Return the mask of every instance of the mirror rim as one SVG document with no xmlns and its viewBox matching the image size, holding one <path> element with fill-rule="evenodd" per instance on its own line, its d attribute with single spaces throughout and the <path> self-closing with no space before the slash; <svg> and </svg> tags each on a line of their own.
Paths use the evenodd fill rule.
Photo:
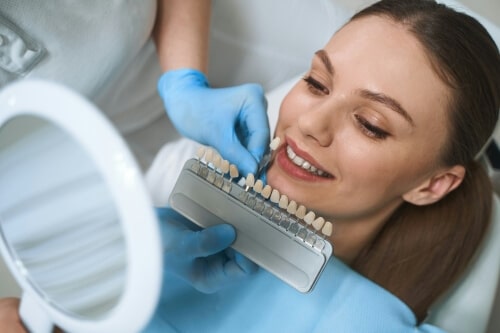
<svg viewBox="0 0 500 333">
<path fill-rule="evenodd" d="M 28 293 L 40 303 L 54 323 L 69 331 L 82 332 L 137 331 L 147 324 L 155 309 L 160 295 L 162 274 L 162 256 L 160 232 L 156 216 L 138 165 L 124 141 L 107 118 L 93 105 L 83 97 L 68 88 L 56 83 L 39 79 L 23 79 L 7 86 L 0 90 L 0 129 L 11 120 L 19 116 L 34 116 L 45 120 L 57 126 L 73 137 L 82 147 L 93 161 L 108 186 L 119 213 L 127 251 L 127 264 L 123 295 L 115 306 L 103 317 L 90 319 L 74 316 L 45 301 L 32 285 L 18 269 L 11 255 L 9 247 L 0 236 L 0 249 L 8 267 L 24 293 Z"/>
</svg>

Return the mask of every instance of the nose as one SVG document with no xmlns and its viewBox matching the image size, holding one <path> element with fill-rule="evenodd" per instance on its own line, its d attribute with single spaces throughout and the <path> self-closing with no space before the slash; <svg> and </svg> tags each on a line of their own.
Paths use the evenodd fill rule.
<svg viewBox="0 0 500 333">
<path fill-rule="evenodd" d="M 326 105 L 322 104 L 311 109 L 300 116 L 298 120 L 298 125 L 299 129 L 303 135 L 318 142 L 322 146 L 327 146 L 331 144 L 334 138 L 333 125 L 333 116 L 331 108 Z"/>
</svg>

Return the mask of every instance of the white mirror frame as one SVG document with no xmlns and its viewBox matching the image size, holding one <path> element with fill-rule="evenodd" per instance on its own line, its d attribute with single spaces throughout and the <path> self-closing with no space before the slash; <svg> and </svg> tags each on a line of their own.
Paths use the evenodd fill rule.
<svg viewBox="0 0 500 333">
<path fill-rule="evenodd" d="M 45 119 L 66 131 L 88 154 L 95 164 L 108 186 L 119 213 L 127 251 L 127 266 L 123 294 L 114 308 L 101 318 L 91 320 L 70 315 L 49 303 L 40 296 L 21 272 L 12 259 L 8 246 L 0 239 L 0 250 L 10 270 L 22 289 L 21 315 L 27 326 L 34 330 L 36 325 L 51 327 L 53 323 L 71 332 L 137 332 L 146 325 L 154 311 L 160 294 L 162 275 L 162 254 L 160 233 L 157 219 L 140 171 L 127 146 L 111 124 L 98 109 L 81 96 L 62 86 L 47 81 L 30 79 L 16 82 L 4 88 L 0 93 L 0 128 L 16 116 L 31 115 Z M 35 328 L 43 332 L 46 328 Z"/>
</svg>

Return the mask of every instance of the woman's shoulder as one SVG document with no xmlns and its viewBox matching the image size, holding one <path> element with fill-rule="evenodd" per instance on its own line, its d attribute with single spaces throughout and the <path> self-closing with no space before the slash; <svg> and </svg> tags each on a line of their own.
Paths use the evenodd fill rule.
<svg viewBox="0 0 500 333">
<path fill-rule="evenodd" d="M 434 326 L 427 324 L 419 324 L 416 317 L 410 308 L 402 301 L 387 290 L 353 270 L 339 259 L 333 258 L 329 264 L 331 277 L 330 281 L 321 281 L 319 288 L 329 289 L 332 295 L 325 310 L 328 315 L 323 317 L 317 326 L 318 332 L 334 331 L 351 332 L 412 332 L 443 333 L 444 331 Z M 343 318 L 333 321 L 328 318 Z"/>
<path fill-rule="evenodd" d="M 237 285 L 214 294 L 203 294 L 196 291 L 186 284 L 174 278 L 164 282 L 163 301 L 146 332 L 155 332 L 159 328 L 172 326 L 181 332 L 195 331 L 214 332 L 274 332 L 278 331 L 291 332 L 335 332 L 356 333 L 360 332 L 443 333 L 439 328 L 427 324 L 419 325 L 410 309 L 394 295 L 362 276 L 336 258 L 332 258 L 312 292 L 303 295 L 262 269 L 247 280 Z M 197 314 L 197 320 L 193 320 L 193 313 Z"/>
</svg>

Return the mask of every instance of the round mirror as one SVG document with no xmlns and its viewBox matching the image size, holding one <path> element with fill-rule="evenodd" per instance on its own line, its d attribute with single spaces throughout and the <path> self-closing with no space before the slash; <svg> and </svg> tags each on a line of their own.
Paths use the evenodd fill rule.
<svg viewBox="0 0 500 333">
<path fill-rule="evenodd" d="M 68 133 L 44 119 L 30 115 L 14 117 L 0 128 L 0 232 L 19 270 L 46 301 L 66 312 L 87 319 L 105 316 L 117 303 L 123 292 L 127 262 L 125 240 L 118 213 L 107 185 L 89 156 Z"/>
<path fill-rule="evenodd" d="M 62 87 L 42 81 L 24 81 L 6 88 L 0 95 L 0 230 L 0 243 L 5 260 L 22 289 L 21 317 L 32 331 L 44 331 L 39 325 L 41 314 L 49 332 L 53 323 L 68 331 L 81 332 L 137 331 L 146 323 L 153 311 L 159 294 L 161 275 L 161 255 L 159 234 L 156 218 L 142 181 L 142 176 L 124 143 L 104 117 L 81 97 Z"/>
</svg>

